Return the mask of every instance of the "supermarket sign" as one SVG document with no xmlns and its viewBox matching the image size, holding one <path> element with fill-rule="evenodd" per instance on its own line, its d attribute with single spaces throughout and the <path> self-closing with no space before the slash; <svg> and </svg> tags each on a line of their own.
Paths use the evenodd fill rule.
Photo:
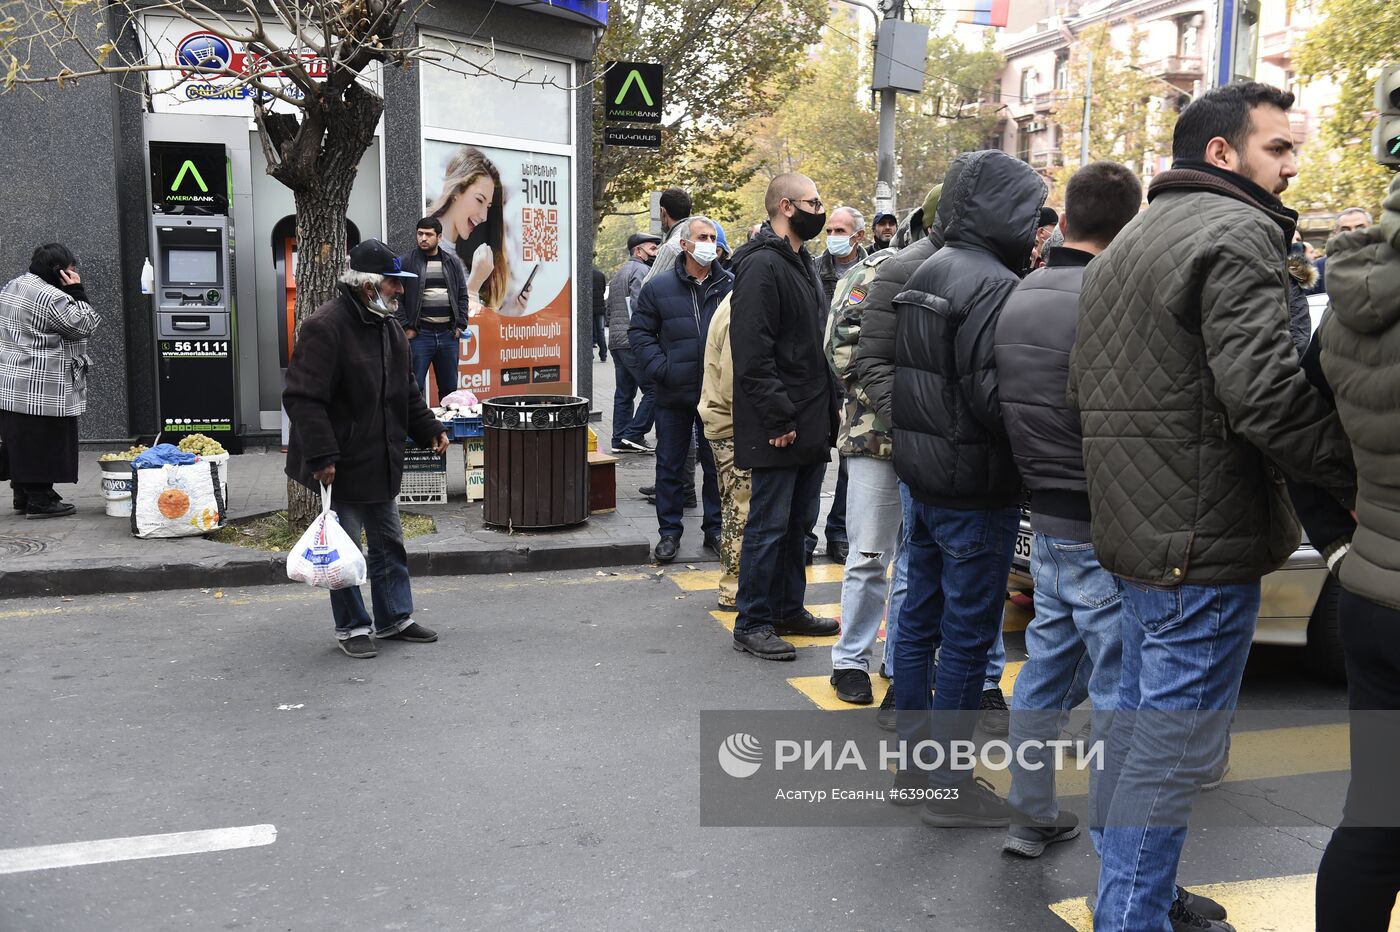
<svg viewBox="0 0 1400 932">
<path fill-rule="evenodd" d="M 257 75 L 261 84 L 290 99 L 300 99 L 304 92 L 281 71 L 272 68 L 263 55 L 250 51 L 240 43 L 210 31 L 192 30 L 187 19 L 150 13 L 142 18 L 142 37 L 147 65 L 171 65 L 169 69 L 151 72 L 147 78 L 152 105 L 155 112 L 253 116 L 252 102 L 260 97 L 269 101 L 273 110 L 288 111 L 293 107 L 268 92 L 247 83 L 248 76 Z M 299 56 L 301 65 L 313 80 L 326 80 L 327 62 L 308 51 Z M 271 41 L 284 49 L 293 45 L 291 32 L 268 23 L 267 28 Z M 374 62 L 361 78 L 373 89 L 378 90 L 378 65 Z M 201 73 L 200 68 L 226 69 L 234 74 Z"/>
</svg>

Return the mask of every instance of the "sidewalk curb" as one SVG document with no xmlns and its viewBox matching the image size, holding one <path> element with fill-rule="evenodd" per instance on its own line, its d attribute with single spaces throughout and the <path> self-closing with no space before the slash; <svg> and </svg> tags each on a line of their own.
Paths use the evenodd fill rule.
<svg viewBox="0 0 1400 932">
<path fill-rule="evenodd" d="M 91 561 L 76 561 L 63 567 L 0 570 L 0 592 L 3 599 L 49 596 L 75 596 L 162 591 L 196 588 L 225 588 L 297 584 L 286 577 L 286 553 L 251 553 L 227 562 L 116 565 Z M 408 552 L 410 574 L 416 578 L 615 567 L 644 564 L 650 561 L 650 543 L 642 539 L 618 543 L 545 546 L 520 545 L 493 550 L 429 550 Z"/>
</svg>

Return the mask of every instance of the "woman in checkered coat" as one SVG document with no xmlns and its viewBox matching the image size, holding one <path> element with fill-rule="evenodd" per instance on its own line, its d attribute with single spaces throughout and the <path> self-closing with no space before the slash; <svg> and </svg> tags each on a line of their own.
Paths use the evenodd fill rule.
<svg viewBox="0 0 1400 932">
<path fill-rule="evenodd" d="M 28 272 L 8 282 L 0 291 L 0 479 L 9 478 L 14 494 L 14 508 L 32 518 L 62 517 L 76 511 L 53 490 L 54 483 L 76 483 L 78 475 L 78 418 L 86 409 L 86 373 L 90 365 L 87 342 L 100 320 L 87 299 L 72 251 L 57 243 L 36 248 Z"/>
</svg>

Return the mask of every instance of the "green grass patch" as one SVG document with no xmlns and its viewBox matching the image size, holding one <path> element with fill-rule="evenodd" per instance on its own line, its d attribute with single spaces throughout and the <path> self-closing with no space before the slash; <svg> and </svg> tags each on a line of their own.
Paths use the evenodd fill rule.
<svg viewBox="0 0 1400 932">
<path fill-rule="evenodd" d="M 305 531 L 304 527 L 293 527 L 289 525 L 286 511 L 280 511 L 239 521 L 206 535 L 206 539 L 230 545 L 271 552 L 288 552 Z M 437 532 L 432 516 L 402 512 L 401 521 L 405 539 L 411 539 Z M 360 545 L 365 546 L 365 541 L 362 533 Z"/>
</svg>

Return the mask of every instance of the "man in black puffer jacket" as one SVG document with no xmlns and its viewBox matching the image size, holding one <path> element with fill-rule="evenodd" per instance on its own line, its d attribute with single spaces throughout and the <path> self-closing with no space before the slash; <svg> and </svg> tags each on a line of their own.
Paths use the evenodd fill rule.
<svg viewBox="0 0 1400 932">
<path fill-rule="evenodd" d="M 949 169 L 936 216 L 945 246 L 919 267 L 895 302 L 898 319 L 893 412 L 895 469 L 914 497 L 906 602 L 902 609 L 895 653 L 895 681 L 900 735 L 911 746 L 926 735 L 943 747 L 973 737 L 989 653 L 998 633 L 1019 518 L 1020 480 L 999 414 L 993 337 L 1000 309 L 1018 284 L 1035 242 L 1046 184 L 1028 165 L 998 150 L 960 155 Z M 928 773 L 929 785 L 944 792 L 924 805 L 922 820 L 936 826 L 1005 826 L 1010 822 L 1011 808 L 969 772 L 955 770 L 945 761 Z M 930 709 L 928 669 L 941 644 L 932 708 L 945 714 L 934 716 L 908 714 Z M 923 772 L 906 770 L 900 777 L 901 786 Z"/>
<path fill-rule="evenodd" d="M 815 184 L 803 174 L 786 173 L 773 178 L 764 197 L 769 220 L 734 256 L 735 281 L 731 303 L 731 344 L 734 372 L 734 438 L 736 467 L 753 470 L 750 510 L 742 544 L 734 648 L 768 660 L 795 660 L 795 648 L 782 634 L 824 636 L 837 634 L 838 622 L 814 617 L 805 609 L 805 533 L 816 521 L 822 476 L 837 434 L 837 412 L 831 375 L 823 350 L 824 292 L 805 242 L 818 236 L 826 217 Z"/>
<path fill-rule="evenodd" d="M 646 379 L 655 386 L 656 424 L 656 507 L 660 536 L 654 555 L 661 564 L 674 560 L 682 533 L 685 492 L 684 469 L 698 417 L 705 341 L 711 317 L 732 288 L 733 276 L 717 264 L 717 226 L 706 217 L 695 215 L 679 223 L 682 251 L 670 269 L 665 270 L 642 286 L 628 332 L 629 346 Z M 701 438 L 698 457 L 702 467 L 704 516 L 702 522 L 705 545 L 718 554 L 721 514 L 715 463 L 708 443 Z"/>
</svg>

